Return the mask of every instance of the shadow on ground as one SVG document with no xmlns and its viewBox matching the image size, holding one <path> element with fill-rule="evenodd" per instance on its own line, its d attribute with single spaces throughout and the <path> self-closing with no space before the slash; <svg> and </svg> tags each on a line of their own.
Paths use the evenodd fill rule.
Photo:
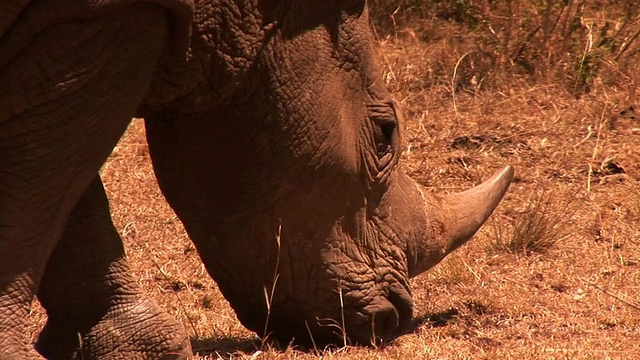
<svg viewBox="0 0 640 360">
<path fill-rule="evenodd" d="M 191 343 L 194 353 L 200 356 L 211 356 L 222 359 L 229 359 L 238 355 L 239 353 L 250 354 L 255 352 L 261 348 L 262 344 L 258 337 L 245 337 L 241 338 L 233 337 L 220 337 L 222 338 L 208 339 L 198 339 L 192 338 Z"/>
<path fill-rule="evenodd" d="M 200 356 L 214 356 L 215 358 L 228 359 L 235 357 L 241 354 L 252 354 L 266 346 L 258 337 L 219 337 L 221 338 L 197 339 L 192 337 L 191 342 L 194 353 Z M 428 324 L 432 327 L 440 327 L 445 326 L 460 314 L 459 310 L 455 308 L 451 308 L 441 312 L 420 315 L 415 317 L 407 328 L 403 329 L 398 336 L 414 333 L 424 324 Z M 283 346 L 272 341 L 267 341 L 268 345 L 276 350 L 285 351 L 289 346 Z M 318 351 L 311 348 L 295 347 L 299 351 L 308 352 Z"/>
<path fill-rule="evenodd" d="M 432 327 L 442 327 L 448 325 L 456 316 L 460 315 L 460 311 L 455 308 L 452 308 L 439 312 L 427 314 L 422 314 L 414 317 L 411 322 L 410 325 L 401 332 L 401 335 L 409 334 L 414 333 L 423 325 L 428 324 Z"/>
</svg>

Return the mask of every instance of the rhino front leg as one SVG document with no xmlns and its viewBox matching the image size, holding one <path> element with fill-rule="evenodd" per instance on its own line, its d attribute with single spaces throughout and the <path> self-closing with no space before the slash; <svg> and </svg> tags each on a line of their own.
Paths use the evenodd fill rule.
<svg viewBox="0 0 640 360">
<path fill-rule="evenodd" d="M 189 340 L 182 326 L 142 295 L 134 277 L 130 273 L 121 240 L 111 221 L 107 199 L 100 180 L 97 176 L 73 210 L 66 224 L 62 238 L 52 253 L 46 268 L 37 296 L 47 311 L 48 321 L 39 338 L 35 348 L 48 359 L 69 359 L 76 353 L 76 358 L 87 359 L 99 358 L 126 359 L 186 358 L 190 353 Z M 82 344 L 78 343 L 81 336 Z"/>
<path fill-rule="evenodd" d="M 10 26 L 0 26 L 0 67 L 0 195 L 0 359 L 41 359 L 27 337 L 26 324 L 28 320 L 31 302 L 37 290 L 49 257 L 63 233 L 66 219 L 123 132 L 147 91 L 162 48 L 167 22 L 163 7 L 144 2 L 87 17 L 67 18 L 62 10 L 83 12 L 91 7 L 64 2 L 31 1 Z M 49 4 L 52 11 L 38 11 Z M 109 3 L 92 1 L 94 5 Z"/>
</svg>

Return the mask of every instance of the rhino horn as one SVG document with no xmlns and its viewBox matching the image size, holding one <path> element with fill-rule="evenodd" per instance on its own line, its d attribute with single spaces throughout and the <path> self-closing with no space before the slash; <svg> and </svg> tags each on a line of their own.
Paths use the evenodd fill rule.
<svg viewBox="0 0 640 360">
<path fill-rule="evenodd" d="M 509 187 L 514 175 L 514 171 L 512 166 L 506 166 L 481 184 L 464 192 L 453 194 L 443 196 L 442 201 L 445 229 L 444 238 L 447 244 L 446 249 L 447 253 L 454 250 L 471 238 L 492 213 L 503 197 Z"/>
<path fill-rule="evenodd" d="M 418 245 L 415 267 L 410 267 L 410 276 L 415 276 L 427 270 L 437 264 L 447 255 L 462 245 L 475 234 L 497 206 L 506 192 L 513 178 L 514 170 L 512 166 L 506 166 L 484 182 L 477 186 L 464 192 L 442 196 L 427 197 L 422 191 L 425 202 L 425 210 L 432 209 L 437 209 L 436 213 L 439 213 L 438 219 L 428 223 L 427 227 L 431 229 L 431 236 L 423 243 Z"/>
</svg>

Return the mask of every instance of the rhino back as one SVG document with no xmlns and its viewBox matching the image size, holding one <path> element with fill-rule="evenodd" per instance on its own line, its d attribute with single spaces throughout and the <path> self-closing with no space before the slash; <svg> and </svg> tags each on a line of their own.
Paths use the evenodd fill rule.
<svg viewBox="0 0 640 360">
<path fill-rule="evenodd" d="M 0 3 L 0 71 L 43 30 L 57 23 L 64 23 L 86 21 L 141 1 L 137 0 L 67 0 L 63 1 L 51 0 L 40 1 L 28 0 L 9 0 Z M 168 42 L 174 52 L 184 52 L 188 47 L 192 16 L 194 11 L 194 0 L 147 0 L 146 3 L 155 3 L 166 8 L 170 15 L 171 25 Z"/>
</svg>

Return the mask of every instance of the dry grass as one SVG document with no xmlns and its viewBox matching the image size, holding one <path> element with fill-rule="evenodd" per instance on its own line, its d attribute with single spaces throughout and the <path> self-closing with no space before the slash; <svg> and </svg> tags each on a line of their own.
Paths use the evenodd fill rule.
<svg viewBox="0 0 640 360">
<path fill-rule="evenodd" d="M 555 247 L 558 242 L 569 238 L 572 234 L 572 220 L 580 206 L 584 204 L 584 200 L 579 197 L 580 189 L 574 192 L 551 194 L 543 189 L 532 195 L 524 210 L 513 215 L 511 219 L 504 221 L 492 221 L 494 232 L 490 241 L 490 247 L 498 252 L 505 251 L 529 255 L 534 252 L 542 253 Z"/>
<path fill-rule="evenodd" d="M 136 119 L 102 170 L 113 209 L 113 218 L 122 235 L 135 273 L 148 294 L 180 320 L 192 335 L 200 358 L 283 359 L 387 359 L 404 358 L 619 359 L 640 358 L 640 146 L 640 121 L 634 111 L 638 107 L 637 70 L 640 66 L 634 33 L 639 30 L 637 14 L 620 5 L 584 6 L 583 13 L 558 7 L 509 17 L 500 16 L 506 11 L 516 12 L 521 2 L 498 1 L 493 10 L 480 1 L 467 12 L 446 11 L 445 4 L 472 4 L 468 1 L 444 1 L 430 9 L 427 1 L 397 1 L 385 8 L 375 0 L 381 58 L 385 80 L 405 109 L 403 162 L 406 172 L 438 193 L 461 190 L 477 183 L 506 162 L 516 166 L 517 178 L 495 215 L 473 240 L 428 273 L 411 281 L 415 301 L 416 329 L 379 349 L 346 347 L 316 353 L 269 347 L 242 327 L 203 268 L 179 221 L 164 201 L 156 185 L 148 158 L 141 121 Z M 593 24 L 611 23 L 607 33 L 583 26 L 572 30 L 565 45 L 546 21 L 557 18 Z M 516 62 L 513 53 L 528 36 L 531 44 Z M 617 45 L 606 50 L 596 40 L 611 37 Z M 43 315 L 34 311 L 35 322 L 42 325 Z M 548 27 L 529 35 L 539 25 Z M 592 47 L 584 46 L 591 35 Z"/>
</svg>

